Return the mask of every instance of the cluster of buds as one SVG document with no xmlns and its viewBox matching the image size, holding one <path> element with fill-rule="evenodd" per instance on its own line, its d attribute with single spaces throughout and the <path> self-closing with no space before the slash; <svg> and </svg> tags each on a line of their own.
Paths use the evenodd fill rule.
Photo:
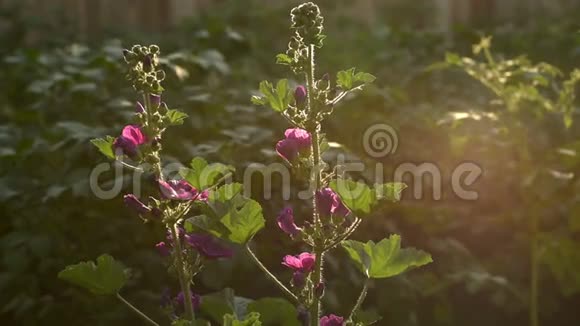
<svg viewBox="0 0 580 326">
<path fill-rule="evenodd" d="M 165 77 L 165 72 L 162 70 L 157 70 L 158 60 L 158 56 L 160 51 L 158 45 L 143 46 L 139 45 L 135 45 L 129 50 L 125 49 L 123 52 L 124 58 L 129 66 L 129 71 L 126 78 L 132 83 L 135 90 L 147 93 L 160 94 L 163 90 L 161 83 Z"/>
<path fill-rule="evenodd" d="M 310 1 L 292 9 L 291 14 L 291 28 L 302 41 L 307 45 L 314 45 L 321 48 L 324 37 L 322 33 L 323 29 L 323 22 L 324 20 L 321 14 L 319 7 Z"/>
</svg>

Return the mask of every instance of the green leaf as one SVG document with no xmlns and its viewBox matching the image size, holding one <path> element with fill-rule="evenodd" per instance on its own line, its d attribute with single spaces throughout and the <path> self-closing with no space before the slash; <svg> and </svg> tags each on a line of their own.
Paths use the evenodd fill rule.
<svg viewBox="0 0 580 326">
<path fill-rule="evenodd" d="M 106 157 L 111 159 L 115 159 L 115 156 L 113 147 L 113 143 L 115 139 L 116 138 L 107 135 L 105 139 L 101 138 L 92 139 L 90 142 L 96 147 L 98 148 L 100 152 L 106 156 Z"/>
<path fill-rule="evenodd" d="M 353 319 L 354 320 L 356 325 L 364 325 L 362 326 L 372 325 L 376 323 L 382 319 L 382 317 L 378 314 L 376 310 L 372 309 L 374 310 L 359 310 L 354 314 Z"/>
<path fill-rule="evenodd" d="M 361 85 L 371 83 L 375 81 L 376 77 L 369 73 L 361 72 L 355 73 L 355 68 L 337 72 L 337 85 L 341 87 L 345 91 Z"/>
<path fill-rule="evenodd" d="M 216 322 L 222 320 L 223 316 L 231 313 L 234 318 L 238 319 L 242 318 L 246 315 L 248 306 L 252 301 L 251 299 L 235 296 L 233 288 L 226 288 L 221 291 L 213 293 L 203 296 L 201 303 L 200 310 Z"/>
<path fill-rule="evenodd" d="M 366 214 L 370 213 L 372 207 L 377 201 L 373 191 L 365 184 L 348 179 L 340 179 L 334 180 L 330 183 L 330 188 L 334 190 L 338 194 L 345 205 L 354 212 L 358 214 Z"/>
<path fill-rule="evenodd" d="M 110 295 L 115 294 L 123 287 L 127 280 L 127 275 L 122 264 L 114 260 L 115 259 L 106 253 L 97 258 L 97 264 L 91 261 L 68 266 L 58 274 L 59 278 L 74 284 L 85 288 L 91 292 L 98 295 Z"/>
<path fill-rule="evenodd" d="M 179 125 L 183 124 L 184 120 L 189 116 L 185 113 L 174 109 L 170 109 L 166 114 L 166 118 L 168 118 L 170 126 Z"/>
<path fill-rule="evenodd" d="M 251 312 L 253 313 L 248 314 L 244 320 L 239 320 L 233 315 L 229 314 L 224 316 L 223 321 L 223 326 L 261 326 L 262 324 L 260 321 L 260 314 L 255 312 Z"/>
<path fill-rule="evenodd" d="M 206 160 L 200 157 L 194 157 L 190 163 L 190 168 L 184 168 L 180 170 L 180 175 L 194 187 L 197 189 L 205 189 L 214 185 L 219 179 L 219 177 L 235 170 L 233 167 L 219 163 L 208 164 Z"/>
<path fill-rule="evenodd" d="M 291 57 L 287 55 L 282 53 L 283 54 L 278 54 L 276 57 L 276 63 L 278 64 L 285 65 L 289 65 L 292 63 L 292 59 Z"/>
<path fill-rule="evenodd" d="M 258 96 L 252 96 L 251 98 L 251 102 L 256 105 L 264 105 L 269 102 L 268 101 L 267 98 Z"/>
<path fill-rule="evenodd" d="M 264 101 L 257 98 L 253 99 L 253 103 L 261 103 L 267 100 L 272 109 L 278 112 L 283 112 L 288 107 L 292 100 L 291 91 L 289 88 L 287 79 L 283 79 L 277 82 L 276 90 L 271 83 L 267 81 L 261 81 L 259 88 L 260 91 L 265 97 Z"/>
<path fill-rule="evenodd" d="M 259 312 L 261 322 L 266 326 L 297 326 L 301 325 L 297 318 L 297 313 L 295 307 L 287 300 L 280 298 L 264 298 L 250 303 L 247 308 L 249 312 Z"/>
<path fill-rule="evenodd" d="M 381 199 L 385 199 L 396 202 L 401 200 L 402 191 L 408 186 L 404 183 L 394 182 L 392 183 L 388 183 L 380 185 L 375 185 L 375 190 L 376 196 L 379 200 Z"/>
<path fill-rule="evenodd" d="M 223 239 L 239 244 L 243 244 L 247 242 L 260 230 L 265 226 L 265 220 L 262 213 L 262 209 L 259 203 L 251 199 L 246 198 L 241 195 L 241 184 L 234 183 L 223 186 L 209 193 L 208 205 L 212 210 L 208 214 L 192 217 L 186 221 L 192 225 Z"/>
<path fill-rule="evenodd" d="M 360 270 L 368 277 L 373 278 L 386 278 L 401 274 L 409 269 L 425 265 L 433 261 L 431 256 L 423 251 L 412 248 L 401 249 L 400 244 L 400 236 L 396 235 L 390 237 L 375 244 L 372 240 L 365 243 L 352 240 L 343 241 L 342 245 Z"/>
</svg>

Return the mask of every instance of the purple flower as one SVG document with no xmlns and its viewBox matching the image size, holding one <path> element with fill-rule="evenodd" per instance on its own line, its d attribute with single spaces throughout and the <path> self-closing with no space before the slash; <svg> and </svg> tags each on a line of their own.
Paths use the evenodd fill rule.
<svg viewBox="0 0 580 326">
<path fill-rule="evenodd" d="M 183 292 L 179 292 L 177 296 L 175 298 L 176 307 L 175 308 L 177 314 L 182 314 L 185 310 L 185 296 Z M 197 294 L 191 293 L 192 306 L 194 310 L 198 310 L 201 304 L 201 296 Z"/>
<path fill-rule="evenodd" d="M 143 105 L 139 102 L 138 103 L 137 101 L 136 106 L 135 112 L 138 113 L 145 113 L 145 109 Z"/>
<path fill-rule="evenodd" d="M 145 214 L 150 212 L 151 208 L 140 201 L 135 195 L 131 194 L 128 194 L 123 197 L 125 205 L 133 209 L 139 213 L 140 214 Z"/>
<path fill-rule="evenodd" d="M 301 325 L 306 326 L 304 325 L 309 325 L 309 315 L 308 308 L 307 310 L 304 306 L 300 305 L 297 309 L 297 318 L 301 324 Z"/>
<path fill-rule="evenodd" d="M 280 140 L 276 145 L 276 150 L 277 154 L 286 160 L 290 162 L 294 161 L 297 157 L 299 153 L 297 143 L 293 140 L 287 139 L 283 139 L 285 140 Z"/>
<path fill-rule="evenodd" d="M 332 215 L 344 217 L 348 215 L 350 211 L 342 202 L 339 196 L 330 188 L 322 188 L 316 192 L 316 196 L 317 206 L 319 213 L 324 216 L 328 216 Z"/>
<path fill-rule="evenodd" d="M 159 107 L 159 106 L 161 102 L 161 96 L 159 95 L 154 94 L 150 94 L 149 97 L 150 102 L 153 107 L 155 108 Z"/>
<path fill-rule="evenodd" d="M 313 269 L 315 262 L 316 258 L 315 254 L 304 252 L 296 256 L 287 255 L 283 258 L 283 262 L 282 264 L 295 270 L 296 271 L 300 271 L 304 273 L 309 273 Z"/>
<path fill-rule="evenodd" d="M 294 221 L 293 210 L 291 207 L 285 207 L 280 213 L 277 218 L 278 225 L 282 231 L 288 234 L 292 237 L 296 236 L 301 230 L 301 228 L 297 227 Z"/>
<path fill-rule="evenodd" d="M 343 326 L 344 324 L 344 318 L 333 314 L 329 314 L 331 315 L 321 317 L 320 320 L 320 326 Z"/>
<path fill-rule="evenodd" d="M 204 234 L 199 234 L 191 233 L 185 235 L 185 239 L 188 244 L 192 247 L 196 249 L 202 256 L 208 259 L 213 259 L 229 257 L 233 256 L 233 251 L 223 245 L 214 237 L 210 235 Z"/>
<path fill-rule="evenodd" d="M 198 196 L 198 191 L 185 180 L 171 180 L 167 181 L 159 180 L 158 183 L 163 197 L 168 199 L 177 200 L 184 200 L 184 201 L 196 199 Z"/>
<path fill-rule="evenodd" d="M 285 130 L 285 135 L 286 139 L 292 139 L 296 141 L 298 145 L 300 151 L 305 150 L 309 150 L 312 144 L 311 135 L 310 133 L 303 129 L 297 128 L 293 128 Z"/>
<path fill-rule="evenodd" d="M 296 105 L 299 107 L 303 106 L 306 101 L 307 97 L 307 89 L 302 85 L 298 85 L 300 86 L 297 86 L 294 93 L 294 97 L 296 102 Z"/>
<path fill-rule="evenodd" d="M 165 257 L 170 255 L 170 250 L 166 243 L 164 242 L 160 242 L 155 245 L 155 246 L 157 250 L 161 256 Z"/>
<path fill-rule="evenodd" d="M 309 151 L 312 143 L 311 139 L 311 135 L 305 130 L 298 128 L 292 128 L 285 131 L 285 139 L 279 141 L 276 146 L 276 150 L 279 155 L 283 158 L 290 162 L 296 159 L 300 153 L 303 153 Z"/>
<path fill-rule="evenodd" d="M 294 272 L 292 278 L 292 285 L 297 288 L 300 289 L 304 287 L 306 278 L 306 274 L 298 270 Z"/>
<path fill-rule="evenodd" d="M 128 125 L 123 128 L 121 136 L 117 137 L 113 143 L 113 147 L 116 149 L 120 149 L 124 154 L 130 157 L 136 157 L 137 153 L 138 146 L 143 144 L 147 141 L 146 137 L 138 126 L 132 125 Z"/>
</svg>

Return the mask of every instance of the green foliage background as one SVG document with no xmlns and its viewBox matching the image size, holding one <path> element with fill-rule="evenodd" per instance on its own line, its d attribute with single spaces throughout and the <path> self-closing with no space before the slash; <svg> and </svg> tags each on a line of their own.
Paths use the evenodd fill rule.
<svg viewBox="0 0 580 326">
<path fill-rule="evenodd" d="M 68 324 L 115 325 L 140 323 L 126 308 L 107 298 L 94 297 L 55 278 L 63 266 L 109 253 L 131 268 L 131 280 L 124 292 L 134 302 L 160 321 L 159 297 L 165 285 L 176 283 L 167 278 L 161 259 L 152 248 L 164 236 L 163 231 L 143 223 L 123 207 L 121 198 L 100 201 L 89 191 L 89 173 L 96 164 L 107 161 L 89 144 L 89 139 L 118 133 L 134 109 L 134 96 L 124 78 L 121 49 L 134 43 L 159 43 L 168 75 L 165 100 L 190 115 L 185 124 L 167 132 L 168 161 L 188 162 L 194 155 L 233 165 L 240 171 L 251 164 L 278 161 L 273 148 L 287 124 L 271 111 L 254 106 L 248 101 L 261 79 L 283 77 L 283 67 L 275 66 L 274 54 L 284 51 L 287 41 L 287 8 L 262 8 L 253 12 L 227 2 L 223 8 L 163 35 L 131 35 L 115 33 L 79 43 L 56 26 L 36 26 L 7 13 L 9 28 L 1 36 L 0 57 L 0 323 L 4 325 Z M 516 190 L 522 181 L 518 177 L 517 142 L 502 132 L 502 125 L 485 116 L 494 110 L 491 93 L 462 73 L 455 71 L 424 72 L 432 63 L 442 61 L 447 50 L 467 54 L 483 31 L 494 35 L 495 52 L 508 56 L 526 54 L 534 61 L 548 61 L 567 72 L 580 64 L 580 25 L 577 15 L 520 25 L 457 29 L 453 49 L 447 48 L 440 36 L 397 22 L 406 21 L 388 12 L 372 27 L 339 15 L 326 15 L 326 40 L 318 71 L 332 73 L 351 65 L 378 76 L 374 86 L 336 108 L 336 114 L 326 125 L 328 140 L 342 144 L 341 150 L 374 166 L 375 161 L 362 148 L 363 131 L 374 123 L 387 123 L 397 128 L 400 141 L 397 153 L 383 159 L 389 179 L 398 162 L 434 162 L 444 173 L 443 201 L 432 200 L 428 187 L 422 200 L 413 199 L 412 188 L 406 190 L 401 205 L 382 204 L 354 235 L 355 240 L 378 240 L 396 231 L 405 243 L 432 253 L 434 263 L 414 273 L 374 282 L 363 308 L 376 309 L 383 317 L 380 325 L 527 325 L 528 254 L 525 217 L 515 214 L 522 201 Z M 577 307 L 580 302 L 580 202 L 577 175 L 565 182 L 538 168 L 539 177 L 529 189 L 541 198 L 533 208 L 542 214 L 541 224 L 548 238 L 541 273 L 541 320 L 547 325 L 580 325 Z M 579 171 L 580 125 L 577 109 L 571 129 L 563 129 L 560 117 L 547 115 L 530 127 L 532 150 L 541 154 L 561 172 Z M 235 259 L 213 263 L 201 274 L 198 292 L 207 293 L 229 286 L 242 296 L 255 299 L 280 295 L 240 250 Z M 282 206 L 280 189 L 274 189 L 272 200 L 262 200 L 261 179 L 254 179 L 254 196 L 264 208 L 266 230 L 257 235 L 257 253 L 283 279 L 291 276 L 280 264 L 281 256 L 301 250 L 275 227 L 275 215 Z M 362 275 L 339 249 L 328 258 L 326 304 L 334 314 L 347 314 L 362 285 Z M 452 170 L 461 161 L 472 161 L 484 168 L 484 175 L 475 185 L 481 197 L 476 201 L 463 201 L 454 196 L 447 181 Z M 25 39 L 30 32 L 43 36 L 32 46 Z M 300 222 L 308 208 L 294 205 Z M 574 155 L 559 156 L 557 148 L 565 148 Z M 130 175 L 124 176 L 126 190 L 130 189 Z"/>
</svg>

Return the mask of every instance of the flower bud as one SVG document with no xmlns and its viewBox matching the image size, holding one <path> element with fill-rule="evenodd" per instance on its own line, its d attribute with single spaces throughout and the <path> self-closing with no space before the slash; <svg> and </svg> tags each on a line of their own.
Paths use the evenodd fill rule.
<svg viewBox="0 0 580 326">
<path fill-rule="evenodd" d="M 161 102 L 161 96 L 156 94 L 150 94 L 149 96 L 149 100 L 152 106 L 155 108 L 159 107 L 159 106 Z"/>
<path fill-rule="evenodd" d="M 157 250 L 161 256 L 165 257 L 170 255 L 170 251 L 166 243 L 164 242 L 160 242 L 155 245 L 155 246 Z"/>
<path fill-rule="evenodd" d="M 145 56 L 143 60 L 143 69 L 145 72 L 149 72 L 152 71 L 153 65 L 152 58 L 150 54 L 149 54 Z"/>
<path fill-rule="evenodd" d="M 324 295 L 325 285 L 323 282 L 321 282 L 317 284 L 314 289 L 314 295 L 318 298 L 322 297 Z"/>
<path fill-rule="evenodd" d="M 299 108 L 303 107 L 306 102 L 307 96 L 307 92 L 306 88 L 302 85 L 298 85 L 300 86 L 297 86 L 294 93 L 294 97 L 296 102 L 297 107 L 299 107 Z"/>
<path fill-rule="evenodd" d="M 292 285 L 296 288 L 300 289 L 304 287 L 306 278 L 306 274 L 300 271 L 296 271 L 293 273 L 292 280 Z"/>
<path fill-rule="evenodd" d="M 125 204 L 129 207 L 133 209 L 140 214 L 150 213 L 151 209 L 151 208 L 146 205 L 139 200 L 135 195 L 131 194 L 128 194 L 123 197 L 124 199 Z"/>
<path fill-rule="evenodd" d="M 145 113 L 145 109 L 143 105 L 139 102 L 138 103 L 137 101 L 136 108 L 135 112 L 138 113 Z"/>
<path fill-rule="evenodd" d="M 150 45 L 149 48 L 150 53 L 154 54 L 158 54 L 160 50 L 159 46 L 155 45 Z"/>
</svg>

